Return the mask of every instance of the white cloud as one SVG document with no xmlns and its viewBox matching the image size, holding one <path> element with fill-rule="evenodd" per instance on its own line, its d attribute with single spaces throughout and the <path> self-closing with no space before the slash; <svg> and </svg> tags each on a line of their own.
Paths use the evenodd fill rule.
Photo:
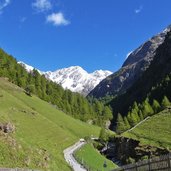
<svg viewBox="0 0 171 171">
<path fill-rule="evenodd" d="M 50 1 L 51 0 L 34 0 L 36 1 L 32 3 L 32 7 L 36 9 L 38 12 L 42 12 L 47 11 L 51 9 L 52 9 L 52 5 Z"/>
<path fill-rule="evenodd" d="M 133 11 L 137 14 L 141 12 L 142 12 L 143 8 L 142 4 L 141 6 Z"/>
<path fill-rule="evenodd" d="M 52 14 L 47 16 L 46 21 L 53 24 L 53 25 L 58 26 L 65 25 L 65 26 L 71 23 L 69 22 L 71 21 L 66 20 L 63 14 L 64 13 L 58 12 L 60 13 L 52 13 Z"/>
<path fill-rule="evenodd" d="M 2 10 L 7 6 L 10 4 L 11 0 L 4 0 L 0 1 L 0 13 L 2 13 Z"/>
</svg>

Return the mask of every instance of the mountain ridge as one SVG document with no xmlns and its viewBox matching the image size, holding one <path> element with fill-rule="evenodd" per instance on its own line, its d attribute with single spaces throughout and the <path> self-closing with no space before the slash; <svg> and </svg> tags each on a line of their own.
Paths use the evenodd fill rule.
<svg viewBox="0 0 171 171">
<path fill-rule="evenodd" d="M 154 59 L 151 63 L 149 67 L 142 75 L 127 91 L 127 92 L 119 96 L 118 96 L 110 102 L 113 109 L 115 113 L 127 114 L 130 108 L 136 100 L 137 103 L 142 103 L 147 97 L 151 103 L 151 105 L 154 99 L 161 103 L 163 99 L 164 96 L 167 96 L 170 101 L 171 99 L 171 90 L 170 92 L 171 83 L 170 79 L 171 75 L 171 45 L 171 31 L 169 31 L 165 40 L 159 47 L 156 52 L 156 56 L 155 54 Z"/>
<path fill-rule="evenodd" d="M 142 74 L 149 66 L 155 55 L 155 53 L 158 47 L 164 42 L 166 34 L 171 30 L 171 25 L 170 25 L 160 33 L 148 40 L 136 49 L 130 53 L 120 69 L 116 72 L 109 76 L 105 79 L 100 82 L 89 94 L 89 96 L 92 96 L 98 98 L 103 97 L 107 95 L 111 95 L 113 96 L 117 95 L 122 94 L 129 88 L 133 85 L 133 84 Z"/>
<path fill-rule="evenodd" d="M 101 81 L 108 76 L 112 74 L 112 72 L 107 70 L 97 70 L 91 73 L 89 73 L 79 66 L 71 66 L 71 67 L 59 69 L 54 71 L 50 71 L 44 72 L 37 69 L 36 69 L 41 75 L 45 75 L 46 78 L 61 85 L 64 89 L 68 89 L 72 91 L 73 92 L 77 92 L 84 95 L 85 96 Z M 18 63 L 24 67 L 28 72 L 30 72 L 35 68 L 23 62 L 19 61 Z"/>
</svg>

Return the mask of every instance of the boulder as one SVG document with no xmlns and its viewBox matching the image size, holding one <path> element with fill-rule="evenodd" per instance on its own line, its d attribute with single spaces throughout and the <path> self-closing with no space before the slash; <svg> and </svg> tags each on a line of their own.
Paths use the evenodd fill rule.
<svg viewBox="0 0 171 171">
<path fill-rule="evenodd" d="M 15 127 L 12 123 L 8 122 L 9 123 L 0 123 L 0 130 L 5 133 L 11 133 L 15 131 Z"/>
</svg>

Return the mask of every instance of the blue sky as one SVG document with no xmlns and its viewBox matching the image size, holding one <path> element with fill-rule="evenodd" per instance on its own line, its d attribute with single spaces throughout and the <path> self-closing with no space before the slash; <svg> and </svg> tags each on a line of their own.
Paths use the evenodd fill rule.
<svg viewBox="0 0 171 171">
<path fill-rule="evenodd" d="M 75 65 L 79 65 L 89 72 L 99 69 L 103 69 L 115 71 L 121 66 L 125 59 L 127 54 L 152 36 L 164 29 L 167 25 L 171 24 L 171 14 L 170 10 L 171 4 L 171 0 L 87 0 L 5 0 L 0 0 L 0 47 L 19 60 L 23 61 L 43 71 L 54 70 Z"/>
</svg>

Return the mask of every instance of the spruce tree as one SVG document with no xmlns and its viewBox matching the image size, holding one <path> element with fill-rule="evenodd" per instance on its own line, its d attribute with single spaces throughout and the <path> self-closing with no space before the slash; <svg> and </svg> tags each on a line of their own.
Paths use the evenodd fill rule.
<svg viewBox="0 0 171 171">
<path fill-rule="evenodd" d="M 161 108 L 161 107 L 158 101 L 154 99 L 153 102 L 152 108 L 153 108 L 155 114 L 159 112 Z"/>
<path fill-rule="evenodd" d="M 133 125 L 132 121 L 131 112 L 128 112 L 127 117 L 127 119 L 131 127 Z"/>
<path fill-rule="evenodd" d="M 135 126 L 139 121 L 140 123 L 140 119 L 137 113 L 138 112 L 132 111 L 131 114 L 131 126 Z"/>
<path fill-rule="evenodd" d="M 144 118 L 145 118 L 152 115 L 154 112 L 149 102 L 148 98 L 143 102 L 142 107 L 142 111 Z"/>
<path fill-rule="evenodd" d="M 171 105 L 171 104 L 168 98 L 166 97 L 168 96 L 164 96 L 162 102 L 161 107 L 162 105 L 163 110 L 164 109 L 169 106 Z"/>
<path fill-rule="evenodd" d="M 137 112 L 139 111 L 139 108 L 136 101 L 135 101 L 132 108 L 133 109 Z"/>
<path fill-rule="evenodd" d="M 141 121 L 145 118 L 144 117 L 143 114 L 141 110 L 139 110 L 139 117 Z"/>
<path fill-rule="evenodd" d="M 124 117 L 124 122 L 126 131 L 127 130 L 131 128 L 131 127 L 128 121 L 127 117 Z"/>
<path fill-rule="evenodd" d="M 123 118 L 121 114 L 119 113 L 117 117 L 117 122 L 116 131 L 119 135 L 120 134 L 126 130 L 125 124 Z"/>
<path fill-rule="evenodd" d="M 103 110 L 103 116 L 105 120 L 110 120 L 114 117 L 113 116 L 111 109 L 107 106 L 105 106 Z"/>
</svg>

